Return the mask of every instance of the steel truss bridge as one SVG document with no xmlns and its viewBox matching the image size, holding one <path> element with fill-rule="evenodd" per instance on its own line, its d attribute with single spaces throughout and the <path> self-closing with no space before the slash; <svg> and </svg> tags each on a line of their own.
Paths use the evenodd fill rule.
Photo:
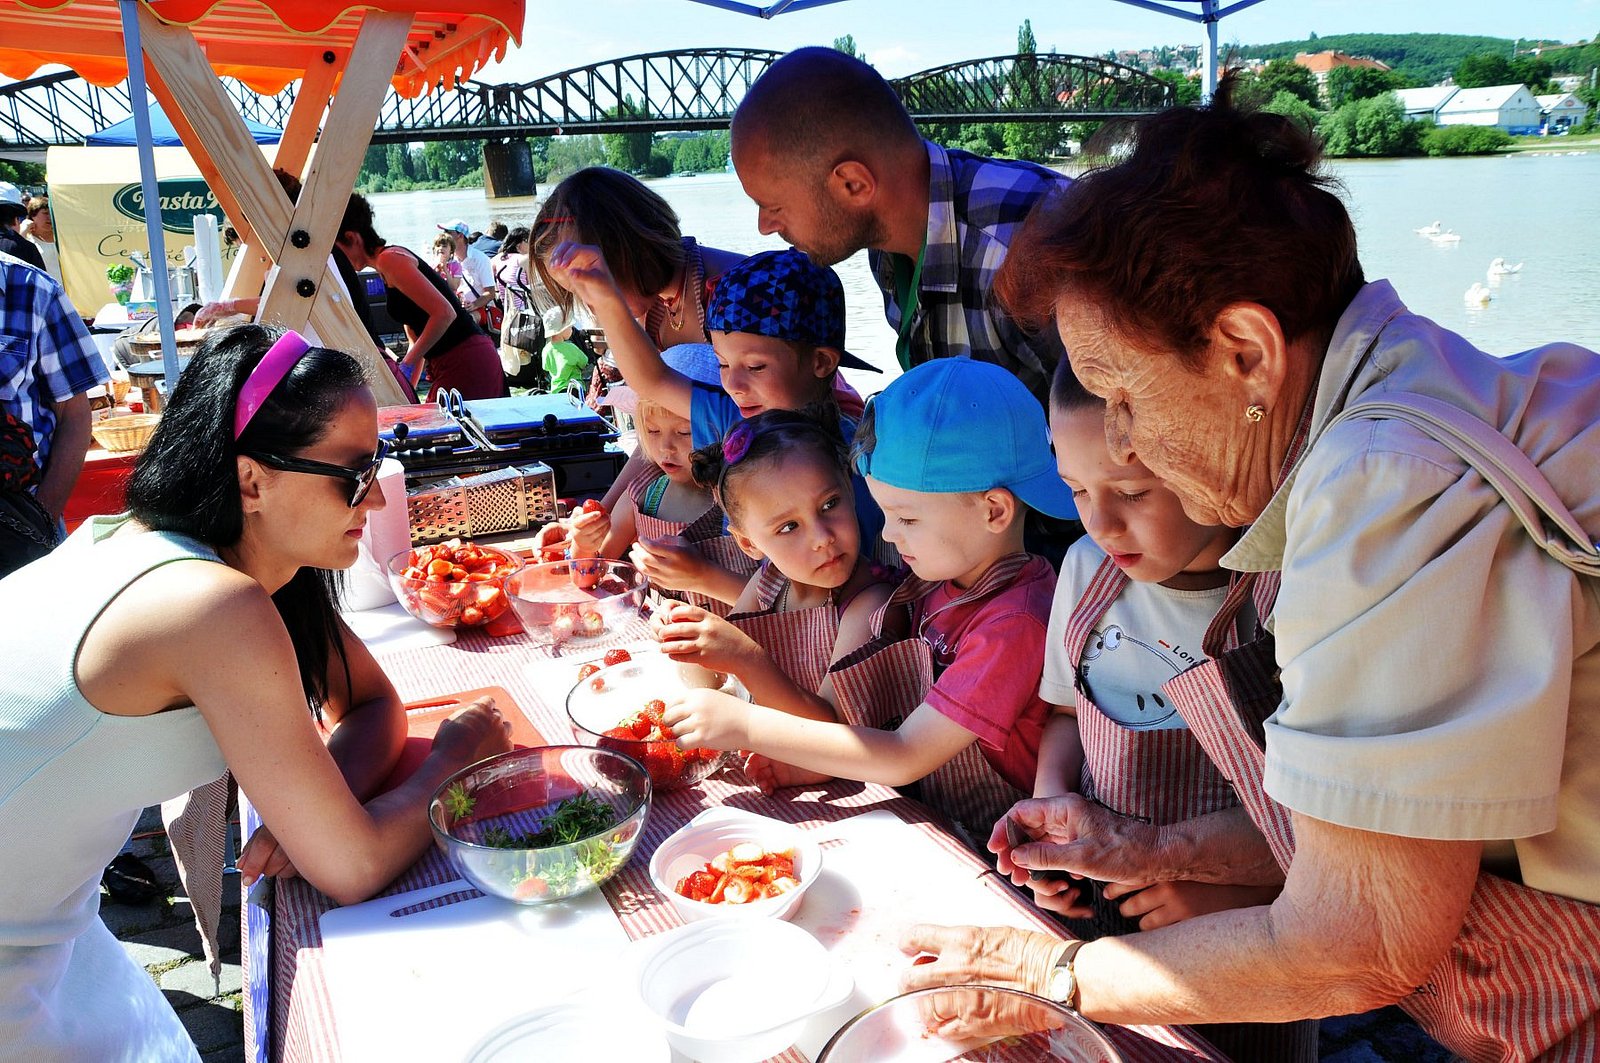
<svg viewBox="0 0 1600 1063">
<path fill-rule="evenodd" d="M 748 88 L 782 53 L 759 49 L 715 48 L 635 55 L 582 66 L 520 84 L 467 83 L 410 99 L 391 94 L 384 104 L 373 143 L 476 139 L 500 140 L 569 134 L 680 131 L 725 128 Z M 916 73 L 891 82 L 914 118 L 928 122 L 1025 122 L 1102 119 L 1148 113 L 1173 105 L 1172 86 L 1144 72 L 1100 58 L 1049 53 L 968 60 Z M 65 71 L 0 86 L 0 157 L 41 157 L 48 146 L 82 144 L 87 134 L 131 116 L 126 85 L 100 89 Z M 245 118 L 280 127 L 287 121 L 294 96 L 294 85 L 275 96 L 261 96 L 230 80 L 223 82 Z"/>
</svg>

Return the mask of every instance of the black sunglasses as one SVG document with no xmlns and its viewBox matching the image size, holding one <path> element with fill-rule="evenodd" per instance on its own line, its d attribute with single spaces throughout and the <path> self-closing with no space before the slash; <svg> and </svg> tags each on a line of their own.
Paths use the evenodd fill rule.
<svg viewBox="0 0 1600 1063">
<path fill-rule="evenodd" d="M 379 467 L 390 451 L 389 442 L 380 439 L 373 457 L 361 467 L 353 468 L 308 459 L 288 457 L 262 452 L 246 452 L 248 456 L 271 468 L 285 471 L 327 476 L 350 481 L 351 485 L 348 507 L 353 509 L 360 505 L 367 495 L 376 479 Z"/>
</svg>

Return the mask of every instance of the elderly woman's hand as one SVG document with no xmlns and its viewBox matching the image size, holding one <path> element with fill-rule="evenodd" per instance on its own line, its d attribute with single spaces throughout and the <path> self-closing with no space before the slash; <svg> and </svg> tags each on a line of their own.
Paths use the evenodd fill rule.
<svg viewBox="0 0 1600 1063">
<path fill-rule="evenodd" d="M 1062 940 L 1039 932 L 1006 927 L 940 926 L 919 923 L 905 932 L 899 945 L 904 953 L 920 957 L 901 975 L 901 988 L 906 991 L 940 985 L 983 984 L 1011 988 L 1042 995 L 1047 991 L 1052 969 L 1062 946 Z"/>
<path fill-rule="evenodd" d="M 1061 796 L 1021 801 L 1006 815 L 1036 842 L 1012 847 L 1007 837 L 1005 820 L 996 824 L 987 847 L 997 855 L 997 867 L 1018 886 L 1028 886 L 1030 870 L 1061 870 L 1105 881 L 1154 882 L 1170 877 L 1163 867 L 1160 830 L 1152 826 L 1120 815 L 1074 792 Z"/>
</svg>

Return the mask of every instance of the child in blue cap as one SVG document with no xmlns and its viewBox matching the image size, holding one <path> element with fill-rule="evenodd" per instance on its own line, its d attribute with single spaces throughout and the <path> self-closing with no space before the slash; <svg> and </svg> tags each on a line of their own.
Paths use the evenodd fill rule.
<svg viewBox="0 0 1600 1063">
<path fill-rule="evenodd" d="M 1029 507 L 1056 517 L 1075 517 L 1070 492 L 1056 473 L 1043 411 L 1024 386 L 1004 368 L 954 357 L 916 366 L 871 401 L 857 433 L 855 463 L 886 515 L 885 540 L 897 547 L 914 574 L 897 588 L 877 620 L 873 639 L 829 670 L 840 724 L 803 720 L 715 693 L 697 690 L 668 708 L 666 716 L 682 744 L 753 751 L 746 770 L 766 789 L 825 775 L 903 786 L 920 781 L 920 797 L 967 828 L 974 839 L 987 839 L 993 824 L 1032 789 L 1041 734 L 1051 708 L 1038 696 L 1055 575 L 1048 562 L 1023 551 L 1023 519 Z"/>
</svg>

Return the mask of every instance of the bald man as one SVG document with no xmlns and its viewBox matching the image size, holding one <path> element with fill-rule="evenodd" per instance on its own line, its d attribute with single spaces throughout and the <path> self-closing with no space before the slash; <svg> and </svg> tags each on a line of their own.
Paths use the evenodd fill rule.
<svg viewBox="0 0 1600 1063">
<path fill-rule="evenodd" d="M 883 292 L 887 320 L 897 333 L 897 358 L 904 369 L 936 357 L 969 355 L 1011 370 L 1045 405 L 1051 376 L 1063 350 L 1053 328 L 1031 334 L 1006 315 L 991 296 L 992 282 L 1003 261 L 1013 232 L 1037 201 L 1068 183 L 1066 176 L 1030 163 L 984 158 L 924 141 L 892 87 L 871 67 L 834 49 L 804 48 L 780 57 L 752 86 L 732 120 L 732 159 L 743 188 L 758 205 L 761 233 L 776 233 L 821 265 L 832 265 L 867 247 L 873 274 Z"/>
</svg>

